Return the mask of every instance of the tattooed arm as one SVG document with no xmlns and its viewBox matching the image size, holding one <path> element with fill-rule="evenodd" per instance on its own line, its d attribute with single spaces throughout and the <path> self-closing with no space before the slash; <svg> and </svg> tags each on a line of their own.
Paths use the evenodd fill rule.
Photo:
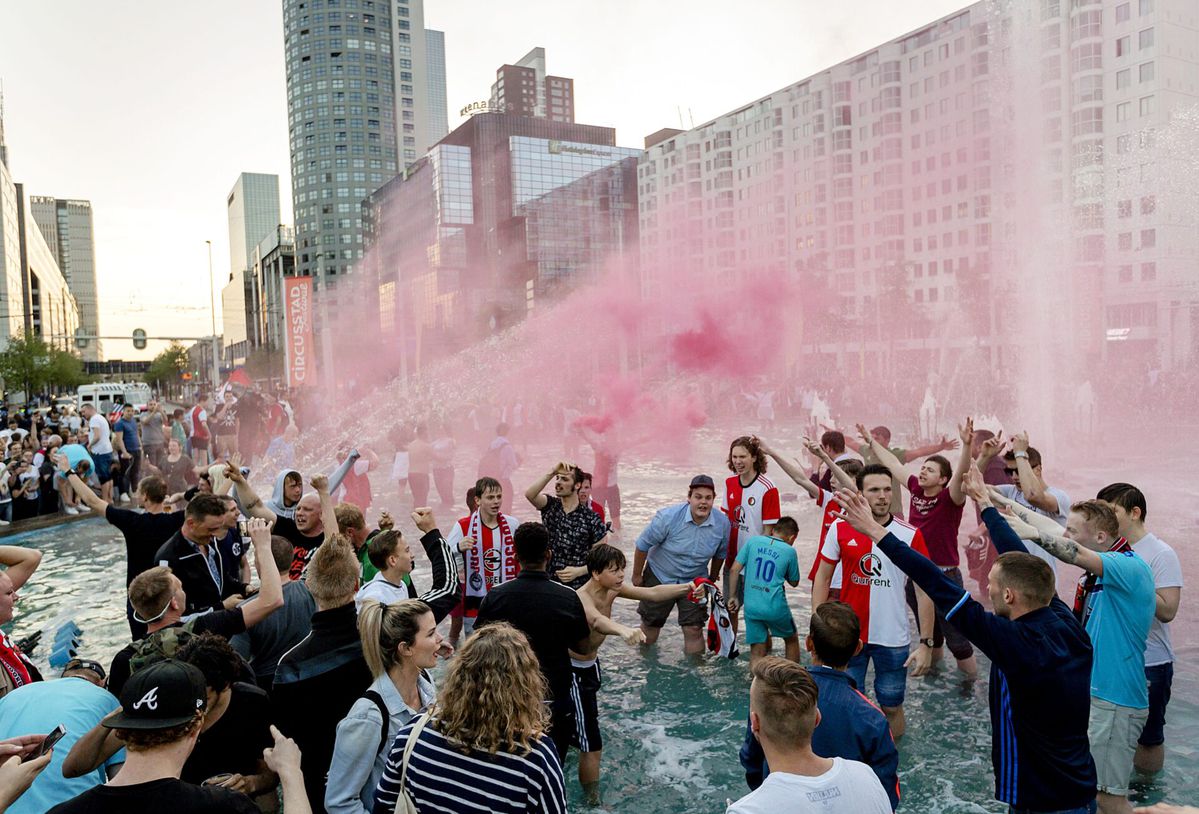
<svg viewBox="0 0 1199 814">
<path fill-rule="evenodd" d="M 1078 566 L 1090 573 L 1102 576 L 1104 570 L 1103 561 L 1098 553 L 1074 541 L 1047 531 L 1041 531 L 1037 542 L 1046 551 L 1056 558 L 1064 562 Z"/>
</svg>

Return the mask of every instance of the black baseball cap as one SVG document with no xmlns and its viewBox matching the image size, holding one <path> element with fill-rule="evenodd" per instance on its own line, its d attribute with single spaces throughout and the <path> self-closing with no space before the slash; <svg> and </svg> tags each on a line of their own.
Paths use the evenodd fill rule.
<svg viewBox="0 0 1199 814">
<path fill-rule="evenodd" d="M 688 488 L 693 489 L 703 487 L 710 488 L 715 492 L 715 485 L 713 479 L 709 476 L 705 474 L 701 474 L 693 477 Z"/>
<path fill-rule="evenodd" d="M 102 722 L 109 728 L 148 730 L 166 729 L 188 723 L 195 717 L 196 712 L 206 708 L 207 694 L 205 678 L 200 670 L 191 664 L 174 659 L 163 659 L 138 670 L 127 680 L 120 695 L 121 709 L 117 715 Z"/>
</svg>

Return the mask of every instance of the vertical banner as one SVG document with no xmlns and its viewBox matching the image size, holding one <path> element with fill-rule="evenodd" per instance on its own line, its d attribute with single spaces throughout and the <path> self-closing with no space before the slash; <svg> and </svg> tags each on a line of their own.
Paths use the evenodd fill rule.
<svg viewBox="0 0 1199 814">
<path fill-rule="evenodd" d="M 284 278 L 286 357 L 287 382 L 288 388 L 298 388 L 315 383 L 315 362 L 312 321 L 312 278 L 307 276 Z"/>
</svg>

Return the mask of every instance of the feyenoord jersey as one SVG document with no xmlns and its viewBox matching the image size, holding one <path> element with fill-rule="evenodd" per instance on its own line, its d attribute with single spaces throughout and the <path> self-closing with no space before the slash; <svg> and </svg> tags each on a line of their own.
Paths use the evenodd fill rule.
<svg viewBox="0 0 1199 814">
<path fill-rule="evenodd" d="M 859 617 L 862 642 L 891 647 L 907 646 L 911 642 L 904 591 L 905 574 L 876 548 L 872 539 L 858 532 L 839 518 L 829 528 L 819 556 L 830 563 L 842 562 L 843 576 L 840 599 L 851 606 Z M 894 517 L 886 527 L 887 531 L 925 557 L 928 553 L 921 531 Z"/>
<path fill-rule="evenodd" d="M 491 528 L 480 521 L 479 526 L 480 538 L 473 549 L 463 553 L 458 551 L 458 543 L 469 534 L 471 515 L 457 520 L 445 538 L 451 550 L 463 557 L 462 579 L 464 583 L 462 587 L 468 615 L 473 615 L 486 592 L 513 577 L 520 571 L 515 559 L 515 551 L 508 552 L 507 558 L 510 562 L 509 577 L 504 574 L 504 555 L 500 527 Z M 519 521 L 511 516 L 503 515 L 511 533 L 519 526 Z M 480 556 L 480 548 L 484 553 Z"/>
<path fill-rule="evenodd" d="M 742 487 L 739 476 L 733 475 L 726 480 L 726 491 L 725 510 L 731 524 L 727 561 L 731 563 L 736 556 L 739 540 L 746 540 L 753 536 L 765 534 L 764 525 L 776 523 L 781 515 L 779 492 L 772 482 L 760 473 L 749 486 Z"/>
<path fill-rule="evenodd" d="M 818 538 L 818 550 L 808 576 L 809 581 L 814 581 L 821 560 L 820 556 L 829 527 L 837 519 L 836 514 L 841 508 L 833 493 L 827 490 L 821 489 L 815 500 L 822 511 L 820 534 Z M 842 582 L 842 563 L 837 562 L 830 584 L 830 589 L 840 589 Z"/>
</svg>

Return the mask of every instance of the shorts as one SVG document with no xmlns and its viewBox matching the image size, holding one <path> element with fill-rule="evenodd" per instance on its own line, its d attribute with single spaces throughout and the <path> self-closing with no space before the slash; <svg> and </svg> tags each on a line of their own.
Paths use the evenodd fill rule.
<svg viewBox="0 0 1199 814">
<path fill-rule="evenodd" d="M 190 446 L 193 451 L 198 450 L 207 450 L 209 446 L 209 442 L 208 438 L 192 437 L 190 440 Z"/>
<path fill-rule="evenodd" d="M 1096 814 L 1097 810 L 1097 800 L 1092 800 L 1084 806 L 1050 812 L 1035 811 L 1027 808 L 1020 808 L 1013 806 L 1009 806 L 1008 810 L 1008 814 Z"/>
<path fill-rule="evenodd" d="M 847 672 L 854 681 L 860 691 L 865 691 L 865 683 L 868 663 L 873 661 L 874 671 L 874 697 L 879 706 L 891 708 L 902 706 L 905 698 L 907 672 L 905 664 L 910 652 L 910 646 L 888 646 L 873 644 L 866 644 L 858 655 L 854 656 L 849 662 Z"/>
<path fill-rule="evenodd" d="M 950 623 L 946 621 L 940 609 L 936 609 L 933 636 L 935 649 L 946 645 L 956 660 L 964 660 L 972 656 L 974 652 L 972 644 Z M 905 594 L 908 604 L 918 621 L 918 614 L 914 582 L 913 584 L 910 579 L 906 581 Z M 943 574 L 957 585 L 964 587 L 960 569 L 956 567 L 941 568 Z"/>
<path fill-rule="evenodd" d="M 786 639 L 797 635 L 797 630 L 792 616 L 788 611 L 787 613 L 765 618 L 752 618 L 746 613 L 744 617 L 746 641 L 749 645 L 767 643 L 772 635 Z"/>
<path fill-rule="evenodd" d="M 600 731 L 597 695 L 602 683 L 602 674 L 598 659 L 583 662 L 571 658 L 573 679 L 570 694 L 571 701 L 574 706 L 575 730 L 570 743 L 582 752 L 597 752 L 602 750 L 602 740 Z"/>
<path fill-rule="evenodd" d="M 1148 714 L 1148 709 L 1137 709 L 1117 705 L 1096 697 L 1091 697 L 1091 707 L 1088 731 L 1092 756 L 1096 766 L 1098 791 L 1116 796 L 1126 796 L 1130 793 L 1129 783 L 1136 747 Z"/>
<path fill-rule="evenodd" d="M 92 456 L 95 467 L 95 473 L 98 480 L 101 484 L 109 482 L 113 479 L 112 466 L 115 457 L 113 453 L 101 454 L 92 453 Z"/>
<path fill-rule="evenodd" d="M 706 605 L 694 602 L 685 596 L 675 600 L 668 600 L 657 602 L 643 600 L 638 603 L 638 613 L 646 627 L 659 628 L 664 626 L 674 608 L 678 607 L 678 622 L 681 627 L 704 627 L 708 620 Z M 663 584 L 646 564 L 643 574 L 643 587 L 652 587 Z"/>
<path fill-rule="evenodd" d="M 1164 744 L 1165 711 L 1171 698 L 1174 668 L 1173 661 L 1162 664 L 1147 666 L 1145 671 L 1149 686 L 1149 705 L 1148 716 L 1138 742 L 1140 746 L 1152 747 Z"/>
</svg>

